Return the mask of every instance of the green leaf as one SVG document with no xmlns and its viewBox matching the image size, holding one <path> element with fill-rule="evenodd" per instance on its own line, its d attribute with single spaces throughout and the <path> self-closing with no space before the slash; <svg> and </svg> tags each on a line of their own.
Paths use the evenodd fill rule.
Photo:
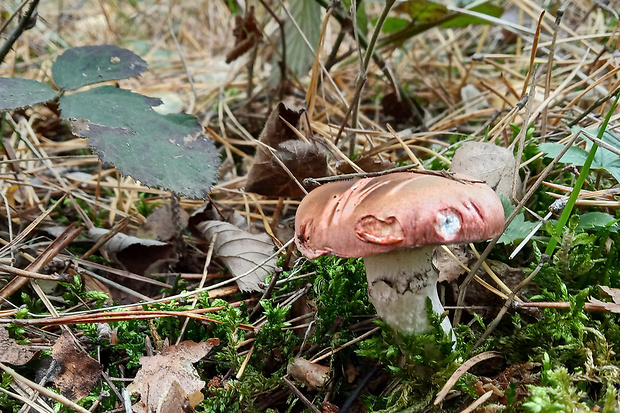
<svg viewBox="0 0 620 413">
<path fill-rule="evenodd" d="M 321 26 L 321 6 L 314 0 L 296 0 L 289 3 L 290 12 L 309 42 L 315 51 L 319 41 Z M 296 27 L 292 24 L 287 24 L 285 28 L 286 42 L 287 64 L 292 71 L 298 76 L 306 75 L 312 64 L 314 59 L 313 53 L 308 48 L 305 42 Z"/>
<path fill-rule="evenodd" d="M 88 85 L 111 80 L 123 79 L 131 77 L 138 76 L 147 69 L 146 62 L 133 52 L 113 45 L 99 45 L 97 46 L 89 46 L 77 47 L 69 49 L 59 56 L 52 66 L 52 76 L 57 85 L 64 90 L 73 90 Z"/>
<path fill-rule="evenodd" d="M 2 92 L 0 95 L 0 111 L 20 108 L 33 105 L 39 103 L 49 101 L 55 98 L 56 94 L 52 88 L 47 85 L 32 79 L 12 78 L 0 77 L 0 89 Z"/>
<path fill-rule="evenodd" d="M 611 151 L 601 146 L 597 151 L 592 162 L 591 169 L 603 169 L 610 173 L 620 183 L 620 157 Z M 586 140 L 586 150 L 578 147 L 572 147 L 561 157 L 561 162 L 573 164 L 577 166 L 583 166 L 586 160 L 592 144 L 591 140 Z M 538 146 L 541 151 L 546 153 L 545 157 L 550 158 L 555 158 L 565 146 L 557 143 L 543 143 Z M 602 134 L 601 140 L 620 151 L 620 137 L 608 130 Z M 599 129 L 583 130 L 588 134 L 596 136 L 600 133 Z"/>
<path fill-rule="evenodd" d="M 584 230 L 597 229 L 609 226 L 610 230 L 613 232 L 617 232 L 620 227 L 618 224 L 618 219 L 611 215 L 607 213 L 595 211 L 596 212 L 591 212 L 585 213 L 579 216 L 579 221 L 577 226 L 577 230 Z"/>
<path fill-rule="evenodd" d="M 573 164 L 577 166 L 583 166 L 588 154 L 588 152 L 578 147 L 573 146 L 569 148 L 559 161 L 569 164 Z M 555 158 L 561 151 L 565 145 L 556 143 L 541 143 L 539 146 L 540 151 L 546 153 L 545 158 Z"/>
<path fill-rule="evenodd" d="M 523 213 L 518 213 L 499 239 L 497 243 L 504 244 L 509 244 L 523 239 L 533 230 L 537 223 L 535 222 L 526 221 Z"/>
<path fill-rule="evenodd" d="M 212 142 L 201 135 L 202 128 L 194 116 L 180 113 L 160 115 L 151 108 L 162 103 L 159 99 L 151 98 L 111 86 L 105 86 L 61 97 L 59 103 L 64 117 L 74 119 L 74 134 L 90 138 L 89 143 L 104 162 L 111 163 L 123 173 L 131 176 L 146 185 L 160 187 L 181 193 L 193 198 L 205 198 L 216 180 L 219 163 L 219 154 Z M 87 119 L 87 121 L 75 121 L 80 119 Z"/>
<path fill-rule="evenodd" d="M 409 21 L 405 19 L 397 17 L 387 17 L 384 22 L 382 29 L 382 33 L 394 33 L 404 29 L 408 25 Z M 377 19 L 373 19 L 373 23 L 376 23 Z"/>
<path fill-rule="evenodd" d="M 428 0 L 409 0 L 399 4 L 396 8 L 397 11 L 408 14 L 412 20 L 419 24 L 425 24 L 440 20 L 448 14 L 448 10 L 444 5 Z"/>
<path fill-rule="evenodd" d="M 469 25 L 473 25 L 490 24 L 489 21 L 482 18 L 472 16 L 464 14 L 461 14 L 445 23 L 443 23 L 441 27 L 446 28 L 461 27 L 465 27 Z M 498 18 L 503 14 L 504 10 L 502 7 L 488 3 L 484 3 L 469 10 L 476 12 Z"/>
<path fill-rule="evenodd" d="M 537 223 L 535 222 L 526 221 L 524 213 L 521 212 L 517 215 L 506 229 L 497 242 L 501 244 L 510 244 L 523 239 L 533 230 Z M 513 212 L 515 208 L 509 200 L 508 198 L 500 194 L 499 196 L 503 206 L 506 218 Z"/>
</svg>

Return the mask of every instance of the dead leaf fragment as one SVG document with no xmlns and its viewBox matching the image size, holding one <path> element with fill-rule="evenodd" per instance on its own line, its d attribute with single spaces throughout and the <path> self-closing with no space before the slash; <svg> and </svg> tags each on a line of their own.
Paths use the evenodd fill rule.
<svg viewBox="0 0 620 413">
<path fill-rule="evenodd" d="M 361 169 L 365 172 L 378 172 L 387 170 L 397 167 L 396 163 L 391 161 L 382 159 L 377 156 L 362 155 L 355 159 L 354 163 Z M 338 161 L 336 168 L 340 174 L 347 174 L 356 172 L 351 166 L 348 162 Z"/>
<path fill-rule="evenodd" d="M 198 224 L 197 228 L 206 240 L 211 240 L 217 232 L 217 237 L 214 247 L 214 256 L 220 259 L 223 264 L 228 268 L 234 277 L 251 272 L 236 281 L 241 291 L 262 291 L 261 285 L 267 276 L 275 272 L 276 268 L 276 257 L 270 258 L 275 250 L 273 242 L 267 234 L 252 234 L 226 222 L 220 221 L 208 221 Z"/>
<path fill-rule="evenodd" d="M 77 401 L 89 395 L 91 390 L 100 377 L 102 370 L 101 365 L 87 354 L 84 350 L 76 348 L 71 334 L 67 331 L 63 331 L 62 335 L 57 340 L 52 349 L 52 356 L 59 364 L 61 371 L 54 379 L 54 383 L 60 390 L 63 395 L 73 401 Z"/>
<path fill-rule="evenodd" d="M 254 6 L 251 6 L 247 9 L 244 17 L 238 16 L 235 17 L 235 27 L 233 30 L 233 35 L 235 38 L 235 46 L 226 56 L 226 63 L 230 63 L 248 51 L 258 43 L 262 38 L 262 33 L 254 17 Z"/>
<path fill-rule="evenodd" d="M 18 344 L 15 340 L 10 338 L 7 330 L 0 324 L 0 362 L 20 366 L 25 364 L 30 361 L 37 351 L 32 349 L 28 346 Z"/>
<path fill-rule="evenodd" d="M 307 385 L 311 389 L 315 389 L 321 387 L 329 379 L 329 367 L 317 364 L 300 357 L 295 357 L 292 363 L 287 366 L 287 373 L 289 374 L 299 381 Z"/>
<path fill-rule="evenodd" d="M 452 172 L 462 173 L 477 179 L 484 180 L 496 193 L 504 195 L 510 200 L 512 197 L 512 186 L 515 168 L 515 157 L 510 149 L 487 142 L 466 142 L 459 148 L 456 151 L 449 169 Z M 518 178 L 517 185 L 518 191 L 516 196 L 521 197 L 521 182 Z"/>
<path fill-rule="evenodd" d="M 599 290 L 602 296 L 612 299 L 613 303 L 618 304 L 620 305 L 620 289 L 616 288 L 613 288 L 606 286 L 599 285 Z"/>
<path fill-rule="evenodd" d="M 328 175 L 326 150 L 313 141 L 303 142 L 297 135 L 286 123 L 298 128 L 303 110 L 294 110 L 280 102 L 270 115 L 258 141 L 265 145 L 259 145 L 246 181 L 245 190 L 268 196 L 300 197 L 304 194 L 297 184 L 290 176 L 289 171 L 302 186 L 303 180 L 309 177 L 316 178 Z M 269 148 L 274 149 L 274 153 Z"/>
<path fill-rule="evenodd" d="M 201 392 L 197 391 L 201 400 L 197 403 L 192 405 L 187 394 L 182 389 L 178 382 L 174 381 L 170 387 L 167 393 L 162 396 L 157 408 L 156 413 L 187 413 L 194 412 L 193 406 L 201 402 L 204 398 Z"/>
<path fill-rule="evenodd" d="M 148 217 L 145 224 L 142 225 L 137 231 L 136 236 L 143 239 L 148 239 L 167 242 L 176 237 L 180 230 L 178 227 L 185 228 L 188 226 L 189 215 L 184 209 L 179 208 L 178 220 L 181 222 L 177 222 L 171 209 L 170 205 L 163 205 L 154 209 L 152 213 Z"/>
<path fill-rule="evenodd" d="M 180 389 L 193 408 L 192 402 L 198 403 L 202 401 L 192 395 L 204 388 L 205 382 L 200 379 L 193 365 L 207 355 L 213 347 L 219 345 L 219 339 L 210 339 L 199 343 L 189 340 L 166 348 L 161 354 L 153 356 L 145 356 L 140 359 L 141 367 L 132 383 L 127 386 L 127 390 L 133 394 L 139 394 L 142 398 L 134 411 L 140 411 L 140 403 L 148 411 L 157 412 L 160 405 L 167 405 L 167 397 L 176 398 Z M 171 389 L 176 381 L 179 390 Z"/>
<path fill-rule="evenodd" d="M 436 268 L 439 275 L 438 282 L 455 282 L 463 274 L 467 272 L 455 259 L 442 248 L 437 248 L 433 255 L 433 266 Z M 473 252 L 464 245 L 460 244 L 453 245 L 447 245 L 448 250 L 465 266 L 469 266 L 469 263 L 473 256 Z"/>
<path fill-rule="evenodd" d="M 158 272 L 164 267 L 169 264 L 175 262 L 178 258 L 173 246 L 160 241 L 135 237 L 120 233 L 117 233 L 101 247 L 107 251 L 113 253 L 114 257 L 123 268 L 133 273 L 143 275 Z M 95 243 L 109 232 L 107 229 L 95 228 L 91 228 L 88 235 Z"/>
</svg>

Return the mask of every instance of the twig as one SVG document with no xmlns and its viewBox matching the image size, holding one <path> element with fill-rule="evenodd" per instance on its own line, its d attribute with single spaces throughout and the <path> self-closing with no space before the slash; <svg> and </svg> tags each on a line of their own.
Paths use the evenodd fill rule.
<svg viewBox="0 0 620 413">
<path fill-rule="evenodd" d="M 24 31 L 30 29 L 32 24 L 32 18 L 38 5 L 39 0 L 33 0 L 24 14 L 18 21 L 18 23 L 14 30 L 10 33 L 4 43 L 0 49 L 0 63 L 2 63 L 14 44 Z"/>
<path fill-rule="evenodd" d="M 285 377 L 283 377 L 282 380 L 287 387 L 301 400 L 304 405 L 314 413 L 322 413 L 316 406 L 314 406 L 308 398 L 289 380 Z"/>
<path fill-rule="evenodd" d="M 325 183 L 355 179 L 360 178 L 368 178 L 382 176 L 398 172 L 407 172 L 425 175 L 438 176 L 454 180 L 463 183 L 486 183 L 482 180 L 470 179 L 464 179 L 456 177 L 454 172 L 443 170 L 438 171 L 434 170 L 414 169 L 418 167 L 417 163 L 416 165 L 407 165 L 383 171 L 363 173 L 354 173 L 318 178 L 308 178 L 304 179 L 304 184 L 317 186 Z"/>
<path fill-rule="evenodd" d="M 57 394 L 38 384 L 24 377 L 19 374 L 14 370 L 4 364 L 0 362 L 0 368 L 6 372 L 10 375 L 16 380 L 21 382 L 25 384 L 29 387 L 43 395 L 59 402 L 64 405 L 72 408 L 79 412 L 84 413 L 89 413 L 89 411 L 78 405 L 60 394 Z"/>
<path fill-rule="evenodd" d="M 533 280 L 543 266 L 549 259 L 549 255 L 543 254 L 537 266 L 528 277 L 527 277 L 516 286 L 504 304 L 495 318 L 485 331 L 481 337 L 479 338 L 470 351 L 476 348 L 483 343 L 486 338 L 492 333 L 499 324 L 501 320 L 513 303 L 516 295 L 519 291 Z"/>
<path fill-rule="evenodd" d="M 552 42 L 550 46 L 547 67 L 545 82 L 544 98 L 545 100 L 549 97 L 550 91 L 551 77 L 553 69 L 554 58 L 556 41 L 559 28 L 560 24 L 564 11 L 563 9 L 559 9 L 556 13 L 556 19 L 555 21 Z M 544 137 L 547 133 L 547 128 L 548 106 L 546 106 L 542 112 L 541 127 L 541 136 Z"/>
<path fill-rule="evenodd" d="M 435 406 L 441 403 L 445 398 L 449 392 L 463 374 L 465 374 L 470 368 L 479 363 L 483 361 L 491 358 L 500 357 L 501 353 L 493 351 L 486 352 L 480 353 L 472 357 L 466 361 L 456 369 L 438 394 L 434 402 Z"/>
<path fill-rule="evenodd" d="M 339 413 L 347 413 L 361 392 L 368 384 L 380 368 L 381 364 L 378 362 L 373 365 L 371 370 L 364 376 L 360 383 L 356 386 L 355 390 L 351 393 L 345 402 L 340 408 Z"/>
<path fill-rule="evenodd" d="M 55 281 L 67 281 L 67 277 L 60 276 L 56 276 L 44 274 L 40 274 L 36 272 L 24 270 L 6 265 L 0 263 L 0 271 L 2 271 L 16 275 L 22 277 L 44 280 Z"/>
</svg>

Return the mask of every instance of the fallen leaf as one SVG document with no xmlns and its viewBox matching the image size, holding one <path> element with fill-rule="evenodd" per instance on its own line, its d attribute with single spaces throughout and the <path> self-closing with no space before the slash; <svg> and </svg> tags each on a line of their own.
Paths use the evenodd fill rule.
<svg viewBox="0 0 620 413">
<path fill-rule="evenodd" d="M 267 276 L 275 272 L 276 266 L 276 257 L 270 258 L 274 252 L 274 243 L 266 233 L 258 234 L 252 234 L 226 222 L 220 221 L 207 221 L 198 224 L 197 228 L 205 239 L 210 241 L 217 232 L 217 237 L 214 247 L 214 256 L 220 259 L 225 266 L 229 269 L 232 275 L 236 277 L 251 271 L 248 275 L 235 281 L 241 291 L 259 291 L 263 289 L 259 286 Z"/>
<path fill-rule="evenodd" d="M 608 298 L 611 298 L 614 303 L 620 305 L 620 289 L 616 288 L 613 288 L 606 286 L 599 285 L 599 290 L 602 296 L 604 296 Z"/>
<path fill-rule="evenodd" d="M 180 231 L 180 228 L 186 228 L 188 224 L 189 214 L 183 209 L 179 207 L 178 222 L 175 218 L 169 205 L 163 205 L 154 209 L 152 213 L 148 217 L 145 223 L 137 231 L 136 236 L 143 239 L 148 239 L 167 242 L 175 238 Z"/>
<path fill-rule="evenodd" d="M 246 9 L 245 17 L 237 16 L 235 18 L 235 27 L 233 30 L 233 35 L 235 38 L 235 43 L 234 47 L 226 56 L 226 63 L 230 63 L 248 51 L 258 43 L 262 38 L 262 33 L 254 17 L 254 6 L 251 6 Z"/>
<path fill-rule="evenodd" d="M 115 259 L 122 265 L 124 269 L 136 274 L 144 275 L 160 271 L 164 267 L 177 260 L 178 258 L 173 246 L 160 241 L 140 238 L 126 235 L 121 233 L 117 233 L 101 247 L 105 250 L 112 253 Z M 95 242 L 107 234 L 110 230 L 98 228 L 90 228 L 88 235 Z"/>
<path fill-rule="evenodd" d="M 458 280 L 459 277 L 467 271 L 457 262 L 442 248 L 437 248 L 433 256 L 433 266 L 436 268 L 439 275 L 438 282 L 445 281 L 449 283 Z M 466 266 L 468 266 L 473 254 L 465 245 L 459 244 L 447 245 L 447 247 L 458 260 Z"/>
<path fill-rule="evenodd" d="M 184 395 L 192 395 L 204 388 L 205 382 L 201 380 L 193 364 L 207 355 L 213 347 L 219 345 L 219 339 L 211 339 L 198 343 L 190 340 L 165 348 L 161 355 L 145 356 L 140 359 L 141 366 L 133 382 L 127 386 L 127 391 L 133 394 L 139 394 L 141 398 L 134 411 L 149 411 L 157 412 L 160 404 L 165 404 L 168 397 L 175 397 L 176 390 L 171 390 L 175 382 Z M 197 401 L 201 397 L 188 396 L 189 403 Z M 141 405 L 147 410 L 139 410 Z"/>
<path fill-rule="evenodd" d="M 504 195 L 510 200 L 512 196 L 512 186 L 515 168 L 515 157 L 511 150 L 488 142 L 467 142 L 457 149 L 454 156 L 449 170 L 452 172 L 462 173 L 477 179 L 484 180 L 496 193 Z M 518 178 L 517 185 L 518 191 L 516 196 L 521 197 L 521 180 Z"/>
<path fill-rule="evenodd" d="M 307 385 L 311 389 L 315 389 L 321 387 L 328 380 L 330 368 L 329 367 L 320 365 L 316 363 L 313 363 L 301 357 L 295 357 L 292 363 L 287 366 L 287 373 L 289 374 L 299 381 Z"/>
<path fill-rule="evenodd" d="M 339 412 L 339 408 L 335 405 L 329 402 L 325 401 L 323 401 L 321 407 L 321 413 L 337 413 Z"/>
<path fill-rule="evenodd" d="M 346 368 L 344 372 L 345 375 L 349 384 L 353 383 L 358 376 L 359 376 L 359 372 L 356 367 L 352 363 L 348 363 Z"/>
<path fill-rule="evenodd" d="M 0 325 L 0 362 L 20 366 L 26 364 L 38 352 L 32 349 L 28 346 L 18 344 L 15 340 L 10 338 L 8 332 L 4 326 Z"/>
<path fill-rule="evenodd" d="M 60 390 L 63 395 L 73 401 L 79 400 L 89 395 L 94 385 L 99 379 L 102 372 L 102 368 L 100 364 L 92 358 L 82 349 L 76 348 L 70 333 L 65 330 L 55 343 L 52 349 L 52 357 L 59 364 L 61 371 L 53 380 L 55 384 Z"/>
<path fill-rule="evenodd" d="M 393 162 L 388 160 L 384 160 L 376 156 L 363 155 L 355 159 L 354 163 L 361 169 L 365 172 L 378 172 L 387 170 L 395 168 L 397 165 Z M 337 171 L 341 174 L 347 174 L 356 172 L 351 166 L 348 162 L 339 161 L 336 167 Z"/>
<path fill-rule="evenodd" d="M 315 142 L 303 142 L 285 122 L 285 121 L 297 128 L 304 109 L 294 110 L 280 102 L 270 115 L 264 128 L 259 138 L 260 142 L 273 149 L 274 153 L 266 147 L 259 145 L 246 181 L 245 190 L 263 195 L 270 196 L 298 197 L 304 194 L 297 184 L 291 177 L 288 172 L 292 174 L 299 183 L 303 185 L 303 179 L 310 177 L 316 178 L 328 175 L 327 160 L 327 152 Z M 289 171 L 287 172 L 282 165 Z"/>
<path fill-rule="evenodd" d="M 185 413 L 194 412 L 193 406 L 194 406 L 201 402 L 204 398 L 200 391 L 195 392 L 201 396 L 199 401 L 194 404 L 191 404 L 190 399 L 186 393 L 183 390 L 177 381 L 174 381 L 168 391 L 161 398 L 157 408 L 156 413 Z"/>
</svg>

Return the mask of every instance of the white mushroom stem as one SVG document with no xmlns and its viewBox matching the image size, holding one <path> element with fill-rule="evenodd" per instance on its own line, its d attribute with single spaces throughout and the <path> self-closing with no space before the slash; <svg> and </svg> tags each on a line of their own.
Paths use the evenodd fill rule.
<svg viewBox="0 0 620 413">
<path fill-rule="evenodd" d="M 426 308 L 427 298 L 430 298 L 434 312 L 441 314 L 445 311 L 438 297 L 437 286 L 438 274 L 432 264 L 433 246 L 397 250 L 383 254 L 364 257 L 364 261 L 368 282 L 368 291 L 370 299 L 376 309 L 379 316 L 389 325 L 399 331 L 406 333 L 430 331 L 431 326 L 428 319 Z M 444 318 L 441 325 L 447 335 L 455 339 L 449 320 Z"/>
</svg>

